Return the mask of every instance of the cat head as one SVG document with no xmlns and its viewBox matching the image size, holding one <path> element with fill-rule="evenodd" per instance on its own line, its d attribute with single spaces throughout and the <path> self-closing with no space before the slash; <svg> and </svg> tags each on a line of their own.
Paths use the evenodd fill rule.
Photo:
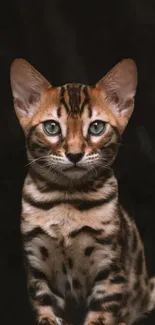
<svg viewBox="0 0 155 325">
<path fill-rule="evenodd" d="M 137 84 L 137 71 L 135 63 L 130 59 L 125 59 L 119 63 L 105 76 L 94 86 L 88 86 L 80 84 L 69 84 L 55 88 L 33 67 L 29 63 L 22 59 L 17 59 L 12 63 L 11 70 L 11 85 L 14 101 L 14 105 L 17 116 L 25 134 L 28 158 L 30 160 L 32 168 L 36 168 L 41 174 L 49 173 L 55 173 L 69 179 L 80 179 L 91 174 L 97 175 L 98 171 L 108 169 L 115 159 L 120 141 L 120 137 L 124 130 L 132 113 L 134 106 L 134 100 Z"/>
</svg>

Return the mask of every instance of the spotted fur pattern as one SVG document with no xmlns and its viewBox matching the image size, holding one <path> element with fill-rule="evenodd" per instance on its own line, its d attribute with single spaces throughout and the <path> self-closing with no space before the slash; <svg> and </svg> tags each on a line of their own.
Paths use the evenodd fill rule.
<svg viewBox="0 0 155 325">
<path fill-rule="evenodd" d="M 142 242 L 134 222 L 126 213 L 119 204 L 117 181 L 112 170 L 112 165 L 117 153 L 122 133 L 132 112 L 137 81 L 137 77 L 135 64 L 130 60 L 124 60 L 110 71 L 97 85 L 93 87 L 77 84 L 69 84 L 61 87 L 53 88 L 36 70 L 23 60 L 18 59 L 13 63 L 11 71 L 11 82 L 16 112 L 25 133 L 29 163 L 29 172 L 26 178 L 23 190 L 22 205 L 21 230 L 23 238 L 24 255 L 28 276 L 28 291 L 39 325 L 58 325 L 63 323 L 79 325 L 130 325 L 154 307 L 155 299 L 155 285 L 154 278 L 148 279 Z M 49 120 L 56 121 L 61 127 L 61 133 L 54 136 L 47 135 L 44 129 L 44 122 Z M 96 136 L 89 133 L 89 126 L 96 120 L 105 122 L 105 128 L 101 135 Z"/>
</svg>

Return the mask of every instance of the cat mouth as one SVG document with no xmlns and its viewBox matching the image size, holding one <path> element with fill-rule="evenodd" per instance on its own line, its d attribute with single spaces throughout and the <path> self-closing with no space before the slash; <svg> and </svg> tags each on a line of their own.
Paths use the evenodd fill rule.
<svg viewBox="0 0 155 325">
<path fill-rule="evenodd" d="M 81 176 L 85 174 L 86 172 L 87 174 L 87 169 L 82 167 L 76 166 L 70 166 L 72 167 L 65 168 L 63 171 L 64 174 L 69 176 L 71 175 L 75 176 L 76 175 L 80 175 L 78 176 L 82 175 Z"/>
<path fill-rule="evenodd" d="M 64 171 L 70 171 L 68 170 L 73 171 L 81 171 L 79 170 L 83 171 L 81 170 L 86 170 L 86 168 L 78 166 L 74 165 L 76 166 L 71 166 L 67 168 L 64 169 Z"/>
</svg>

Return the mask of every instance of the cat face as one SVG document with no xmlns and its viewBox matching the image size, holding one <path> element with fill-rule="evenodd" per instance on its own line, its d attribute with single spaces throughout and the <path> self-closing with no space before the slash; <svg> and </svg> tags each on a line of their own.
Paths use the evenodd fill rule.
<svg viewBox="0 0 155 325">
<path fill-rule="evenodd" d="M 102 95 L 98 89 L 77 84 L 70 84 L 65 86 L 49 90 L 45 96 L 37 112 L 34 116 L 31 122 L 31 127 L 27 136 L 27 141 L 28 155 L 31 160 L 36 159 L 37 163 L 45 166 L 56 171 L 64 174 L 69 177 L 81 177 L 86 173 L 101 167 L 106 168 L 110 165 L 114 158 L 118 147 L 119 137 L 119 132 L 117 129 L 117 124 L 115 119 L 108 109 Z"/>
<path fill-rule="evenodd" d="M 136 92 L 137 77 L 135 63 L 131 60 L 124 60 L 116 66 L 102 79 L 94 87 L 77 84 L 68 84 L 61 87 L 54 88 L 30 65 L 25 61 L 20 59 L 14 61 L 11 70 L 11 82 L 14 99 L 14 104 L 17 115 L 25 133 L 28 157 L 32 164 L 40 166 L 40 172 L 44 173 L 46 170 L 57 173 L 71 179 L 82 178 L 89 173 L 97 175 L 100 168 L 104 170 L 110 167 L 116 156 L 121 135 L 133 110 L 135 92 Z"/>
</svg>

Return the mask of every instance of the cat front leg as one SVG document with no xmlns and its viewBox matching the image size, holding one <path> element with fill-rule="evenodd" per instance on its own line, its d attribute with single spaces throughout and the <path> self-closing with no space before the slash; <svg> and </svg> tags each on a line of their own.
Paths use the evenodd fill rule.
<svg viewBox="0 0 155 325">
<path fill-rule="evenodd" d="M 65 304 L 64 296 L 62 294 L 59 289 L 57 289 L 55 276 L 58 272 L 57 268 L 55 269 L 54 265 L 54 261 L 58 261 L 55 258 L 60 251 L 56 251 L 57 241 L 53 241 L 49 235 L 40 227 L 36 227 L 28 231 L 27 232 L 27 227 L 23 228 L 22 236 L 23 234 L 24 251 L 25 267 L 27 271 L 28 291 L 29 297 L 39 325 L 61 325 L 63 321 L 62 320 Z M 59 258 L 58 264 L 62 265 Z"/>
<path fill-rule="evenodd" d="M 28 291 L 30 300 L 34 311 L 36 316 L 37 322 L 41 325 L 60 325 L 64 324 L 64 322 L 62 318 L 57 316 L 61 316 L 63 314 L 64 302 L 63 298 L 53 293 L 49 286 L 48 281 L 45 274 L 38 270 L 33 270 L 33 272 L 30 271 L 28 277 Z"/>
<path fill-rule="evenodd" d="M 125 321 L 122 316 L 124 313 L 125 297 L 126 297 L 125 292 L 125 288 L 126 280 L 123 274 L 119 273 L 115 274 L 108 269 L 107 270 L 103 270 L 99 271 L 95 278 L 93 287 L 88 297 L 87 303 L 88 311 L 87 315 L 85 319 L 84 325 L 128 325 L 123 321 Z M 122 312 L 123 309 L 123 314 Z"/>
</svg>

